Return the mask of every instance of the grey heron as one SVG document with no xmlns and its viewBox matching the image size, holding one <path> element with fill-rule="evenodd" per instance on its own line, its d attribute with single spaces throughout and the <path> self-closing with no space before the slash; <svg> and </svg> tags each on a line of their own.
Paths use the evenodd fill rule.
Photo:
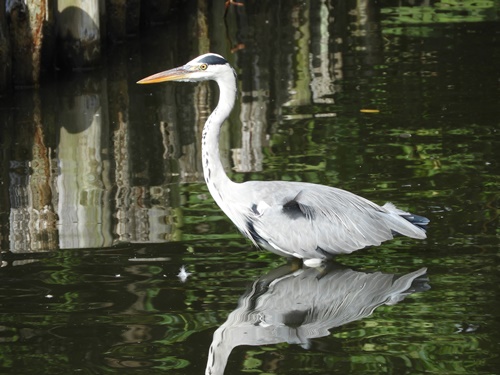
<svg viewBox="0 0 500 375">
<path fill-rule="evenodd" d="M 370 246 L 376 246 L 398 234 L 417 239 L 426 239 L 426 232 L 422 227 L 428 224 L 429 219 L 400 210 L 390 203 L 380 206 L 364 198 L 342 189 L 311 183 L 283 181 L 249 181 L 242 183 L 233 182 L 226 174 L 220 159 L 219 150 L 219 138 L 220 128 L 231 112 L 237 96 L 237 77 L 234 70 L 225 58 L 217 54 L 207 53 L 192 60 L 182 66 L 152 75 L 137 82 L 143 84 L 171 81 L 192 82 L 214 80 L 218 85 L 220 93 L 218 103 L 206 121 L 202 135 L 202 162 L 205 181 L 214 200 L 241 232 L 256 245 L 282 256 L 302 258 L 306 265 L 314 265 L 337 254 L 345 254 Z"/>
</svg>

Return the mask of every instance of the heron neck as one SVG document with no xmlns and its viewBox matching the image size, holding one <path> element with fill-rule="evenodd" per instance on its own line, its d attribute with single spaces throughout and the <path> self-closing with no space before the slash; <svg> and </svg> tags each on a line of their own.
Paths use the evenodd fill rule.
<svg viewBox="0 0 500 375">
<path fill-rule="evenodd" d="M 219 206 L 224 210 L 223 203 L 223 197 L 225 193 L 234 183 L 230 180 L 225 171 L 220 158 L 219 145 L 219 140 L 220 130 L 223 123 L 228 117 L 234 105 L 236 97 L 236 81 L 234 75 L 228 76 L 223 79 L 217 81 L 219 88 L 219 99 L 218 104 L 205 123 L 202 136 L 202 158 L 204 177 L 210 192 Z"/>
</svg>

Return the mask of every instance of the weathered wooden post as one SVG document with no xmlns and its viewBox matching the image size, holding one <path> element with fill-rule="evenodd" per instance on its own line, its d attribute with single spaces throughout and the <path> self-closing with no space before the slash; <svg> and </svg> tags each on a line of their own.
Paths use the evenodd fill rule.
<svg viewBox="0 0 500 375">
<path fill-rule="evenodd" d="M 3 181 L 2 185 L 6 185 L 8 189 L 8 199 L 1 202 L 7 206 L 1 211 L 8 212 L 8 236 L 7 249 L 14 253 L 35 252 L 52 250 L 58 247 L 57 215 L 54 210 L 53 170 L 51 146 L 47 144 L 46 133 L 47 127 L 43 125 L 42 114 L 42 96 L 40 90 L 20 90 L 11 96 L 12 101 L 16 106 L 16 111 L 11 114 L 12 118 L 2 116 L 6 121 L 3 131 L 5 138 L 2 146 L 7 152 L 7 177 Z"/>
<path fill-rule="evenodd" d="M 127 0 L 126 19 L 126 29 L 127 35 L 134 35 L 139 33 L 140 29 L 141 4 L 141 0 Z"/>
<path fill-rule="evenodd" d="M 140 24 L 141 4 L 140 0 L 106 0 L 106 13 L 107 37 L 113 42 L 123 41 L 128 35 L 133 35 L 139 33 Z"/>
<path fill-rule="evenodd" d="M 124 39 L 126 35 L 126 14 L 127 0 L 106 0 L 107 26 L 107 30 L 108 36 L 111 41 L 116 42 Z"/>
<path fill-rule="evenodd" d="M 12 56 L 13 77 L 15 86 L 31 86 L 39 84 L 41 67 L 42 49 L 44 38 L 44 26 L 51 9 L 48 5 L 49 0 L 29 1 L 13 0 L 8 3 L 7 13 L 9 21 Z"/>
<path fill-rule="evenodd" d="M 5 0 L 0 0 L 0 95 L 6 92 L 10 88 L 11 76 L 11 55 L 7 24 L 6 22 L 5 5 Z"/>
<path fill-rule="evenodd" d="M 100 24 L 100 7 L 99 0 L 58 0 L 58 34 L 57 63 L 60 68 L 64 70 L 76 70 L 92 68 L 100 63 L 101 53 Z"/>
</svg>

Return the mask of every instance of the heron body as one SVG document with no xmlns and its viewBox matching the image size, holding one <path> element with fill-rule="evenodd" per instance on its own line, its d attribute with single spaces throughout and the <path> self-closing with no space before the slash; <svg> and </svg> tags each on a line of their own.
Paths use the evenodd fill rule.
<svg viewBox="0 0 500 375">
<path fill-rule="evenodd" d="M 242 183 L 235 183 L 229 179 L 220 160 L 219 149 L 219 135 L 221 126 L 229 115 L 235 103 L 237 91 L 236 73 L 226 60 L 220 55 L 208 53 L 194 59 L 183 66 L 150 76 L 138 82 L 142 84 L 169 81 L 186 81 L 190 82 L 213 80 L 217 82 L 220 92 L 218 104 L 205 123 L 202 136 L 202 161 L 205 181 L 214 200 L 244 235 L 256 245 L 283 256 L 300 258 L 311 263 L 332 257 L 336 254 L 348 253 L 370 246 L 378 245 L 398 234 L 418 239 L 426 238 L 425 230 L 421 227 L 429 223 L 428 219 L 399 210 L 391 203 L 380 206 L 362 197 L 341 189 L 312 183 L 281 181 L 250 181 Z"/>
</svg>

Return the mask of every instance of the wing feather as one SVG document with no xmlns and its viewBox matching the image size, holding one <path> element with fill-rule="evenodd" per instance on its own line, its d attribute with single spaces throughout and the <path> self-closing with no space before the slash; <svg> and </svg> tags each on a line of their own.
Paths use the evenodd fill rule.
<svg viewBox="0 0 500 375">
<path fill-rule="evenodd" d="M 334 254 L 349 253 L 368 246 L 378 245 L 382 242 L 393 238 L 394 232 L 415 238 L 425 238 L 425 231 L 404 219 L 400 215 L 410 215 L 389 204 L 383 207 L 347 191 L 321 185 L 287 182 L 255 182 L 247 182 L 247 191 L 251 191 L 248 219 L 251 223 L 251 229 L 260 245 L 270 250 L 304 258 L 324 258 Z"/>
</svg>

